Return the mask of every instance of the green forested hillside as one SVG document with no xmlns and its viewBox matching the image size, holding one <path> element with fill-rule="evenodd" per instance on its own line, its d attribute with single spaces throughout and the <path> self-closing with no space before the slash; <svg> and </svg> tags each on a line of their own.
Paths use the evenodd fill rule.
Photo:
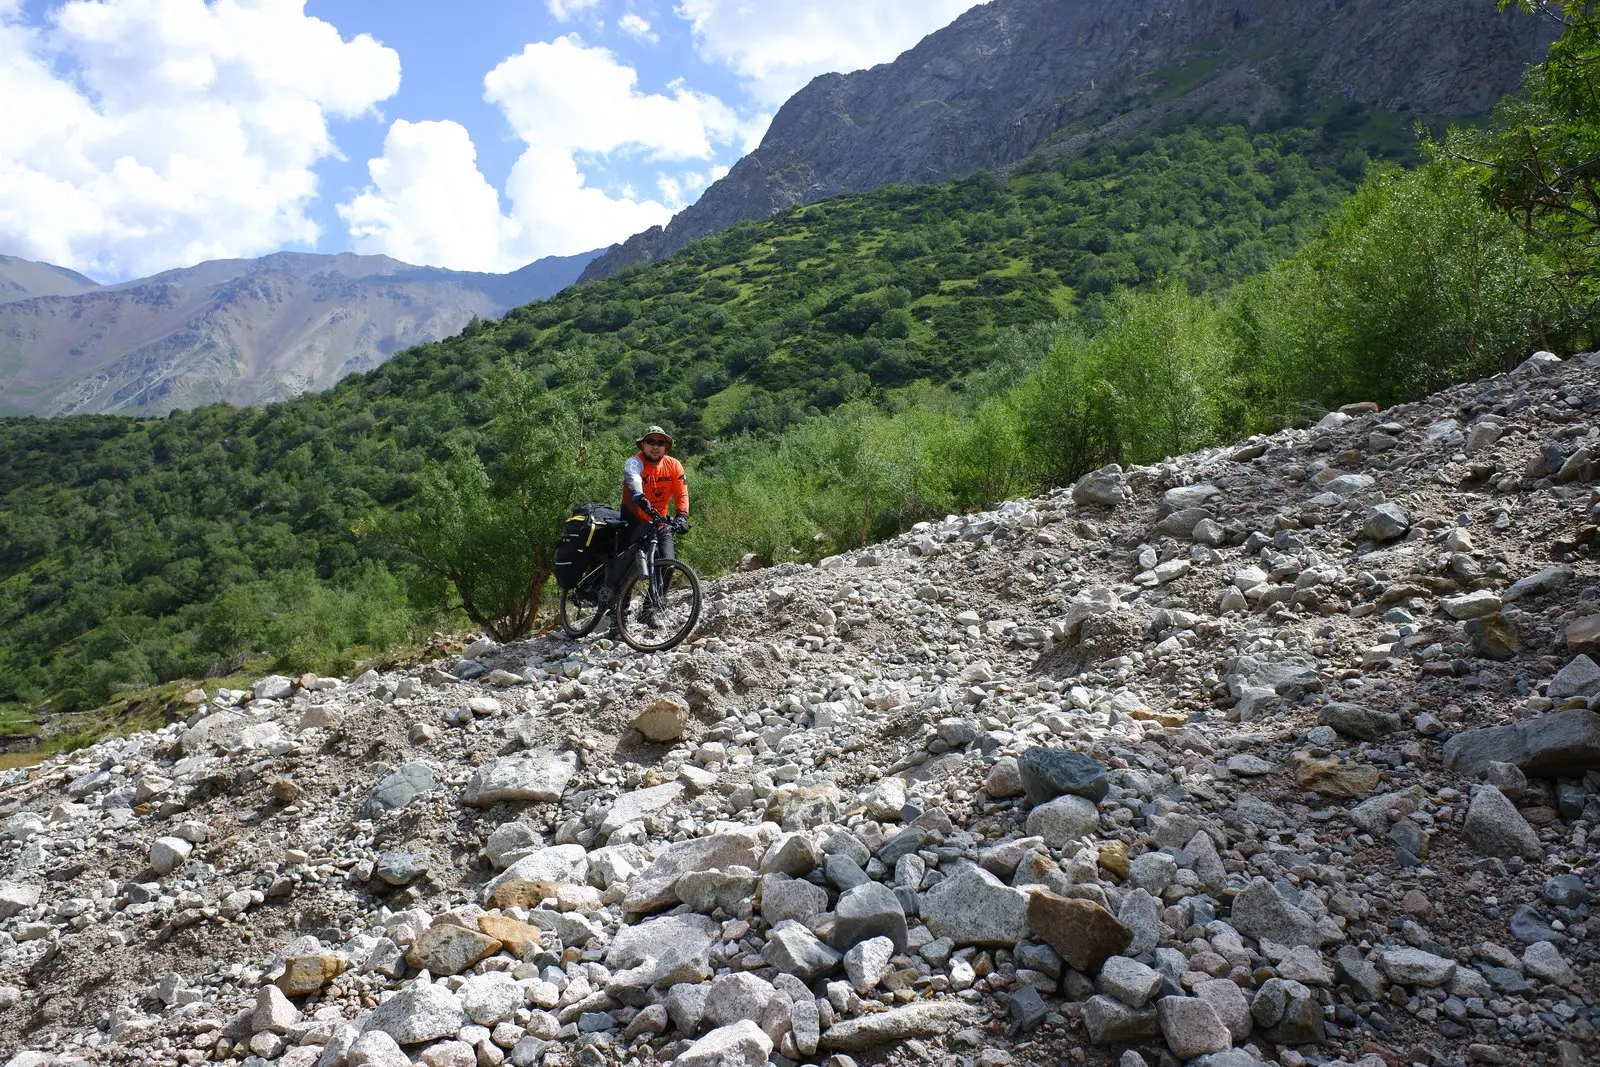
<svg viewBox="0 0 1600 1067">
<path fill-rule="evenodd" d="M 636 407 L 673 423 L 690 450 L 729 432 L 775 430 L 840 402 L 921 380 L 950 381 L 982 364 L 999 328 L 1078 314 L 1092 322 L 1106 293 L 1180 278 L 1193 293 L 1214 289 L 1258 272 L 1296 246 L 1360 174 L 1322 158 L 1322 145 L 1307 130 L 1254 134 L 1230 127 L 1134 139 L 1070 164 L 1000 183 L 986 173 L 948 185 L 890 188 L 798 209 L 766 222 L 738 224 L 665 262 L 591 284 L 513 312 L 495 330 L 495 339 L 509 350 L 567 348 L 589 351 L 603 370 L 616 413 Z"/>
<path fill-rule="evenodd" d="M 1342 111 L 1342 134 L 1229 126 L 1157 132 L 1001 181 L 989 177 L 840 198 L 707 238 L 675 257 L 469 327 L 460 337 L 412 350 L 327 392 L 257 409 L 206 408 L 159 419 L 0 420 L 0 707 L 88 708 L 125 689 L 232 670 L 244 656 L 265 653 L 282 669 L 337 669 L 451 619 L 447 589 L 373 532 L 470 456 L 491 481 L 499 465 L 494 417 L 506 367 L 562 397 L 574 375 L 601 393 L 597 447 L 621 460 L 632 429 L 648 421 L 671 425 L 695 474 L 698 528 L 685 550 L 713 568 L 752 552 L 767 560 L 818 554 L 1067 477 L 1106 460 L 1144 461 L 1358 395 L 1389 399 L 1500 364 L 1538 333 L 1572 326 L 1550 311 L 1523 235 L 1482 203 L 1462 166 L 1368 174 L 1360 124 Z"/>
<path fill-rule="evenodd" d="M 564 352 L 588 361 L 617 422 L 661 421 L 675 427 L 682 454 L 703 454 L 716 437 L 776 431 L 850 399 L 879 398 L 914 381 L 955 382 L 988 359 L 1000 329 L 1068 317 L 1094 321 L 1108 292 L 1176 280 L 1198 293 L 1246 278 L 1290 251 L 1353 185 L 1350 163 L 1303 129 L 1265 133 L 1227 127 L 1149 136 L 1002 184 L 986 174 L 948 185 L 891 188 L 819 204 L 705 239 L 673 259 L 515 310 L 500 322 L 476 324 L 455 339 L 414 349 L 327 392 L 248 411 L 214 406 L 151 421 L 104 417 L 0 420 L 0 702 L 54 698 L 57 708 L 100 702 L 118 688 L 221 669 L 239 653 L 268 651 L 288 665 L 338 665 L 341 648 L 389 644 L 423 621 L 439 593 L 352 531 L 365 517 L 406 501 L 420 469 L 456 438 L 472 443 L 488 412 L 479 390 L 494 365 L 510 356 L 537 368 Z"/>
</svg>

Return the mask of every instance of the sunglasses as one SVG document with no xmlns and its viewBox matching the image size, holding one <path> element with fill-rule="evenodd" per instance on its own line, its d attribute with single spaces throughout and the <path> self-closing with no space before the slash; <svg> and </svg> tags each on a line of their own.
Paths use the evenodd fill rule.
<svg viewBox="0 0 1600 1067">
<path fill-rule="evenodd" d="M 642 442 L 645 446 L 652 446 L 667 447 L 670 443 L 669 441 L 662 439 L 647 439 Z"/>
</svg>

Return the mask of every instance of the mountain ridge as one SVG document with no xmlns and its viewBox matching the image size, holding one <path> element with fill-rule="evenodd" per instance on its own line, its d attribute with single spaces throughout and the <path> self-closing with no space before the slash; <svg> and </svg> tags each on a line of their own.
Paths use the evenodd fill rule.
<svg viewBox="0 0 1600 1067">
<path fill-rule="evenodd" d="M 1499 14 L 1492 0 L 1405 0 L 1310 0 L 1293 6 L 1255 0 L 1174 5 L 1168 0 L 1081 3 L 1066 12 L 1049 0 L 996 0 L 971 10 L 887 64 L 854 73 L 819 75 L 781 106 L 760 146 L 666 225 L 637 233 L 590 263 L 580 280 L 605 277 L 636 263 L 655 261 L 737 221 L 768 217 L 794 205 L 893 183 L 922 184 L 1015 165 L 1061 131 L 1087 133 L 1105 124 L 1168 113 L 1163 96 L 1236 113 L 1257 111 L 1270 85 L 1262 70 L 1271 65 L 1278 80 L 1292 79 L 1290 59 L 1306 67 L 1305 78 L 1352 101 L 1421 114 L 1480 114 L 1517 85 L 1525 64 L 1540 61 L 1554 28 L 1531 17 Z M 1222 101 L 1200 89 L 1241 73 L 1247 98 Z"/>
<path fill-rule="evenodd" d="M 214 260 L 104 287 L 59 266 L 0 257 L 0 414 L 120 413 L 154 415 L 207 403 L 259 404 L 330 386 L 349 373 L 374 368 L 401 349 L 454 335 L 474 319 L 495 317 L 516 306 L 554 294 L 573 282 L 595 252 L 543 259 L 504 275 L 415 266 L 384 256 L 279 252 L 255 259 Z"/>
<path fill-rule="evenodd" d="M 69 269 L 51 264 L 0 254 L 0 304 L 42 296 L 72 295 L 98 288 L 99 284 L 83 275 Z"/>
</svg>

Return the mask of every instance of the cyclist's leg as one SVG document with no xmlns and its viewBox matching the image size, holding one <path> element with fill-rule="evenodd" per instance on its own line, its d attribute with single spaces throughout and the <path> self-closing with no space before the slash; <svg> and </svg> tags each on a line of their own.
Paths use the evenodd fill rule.
<svg viewBox="0 0 1600 1067">
<path fill-rule="evenodd" d="M 674 537 L 670 529 L 661 532 L 657 558 L 676 560 Z M 659 592 L 663 597 L 667 592 L 671 582 L 671 568 L 662 570 Z"/>
</svg>

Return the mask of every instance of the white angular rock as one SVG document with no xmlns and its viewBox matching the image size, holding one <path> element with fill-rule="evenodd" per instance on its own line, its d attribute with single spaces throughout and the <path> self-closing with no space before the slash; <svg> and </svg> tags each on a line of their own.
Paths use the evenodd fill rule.
<svg viewBox="0 0 1600 1067">
<path fill-rule="evenodd" d="M 1163 980 L 1160 973 L 1140 962 L 1123 956 L 1112 956 L 1105 961 L 1095 982 L 1096 989 L 1100 992 L 1115 997 L 1133 1009 L 1143 1008 L 1162 988 Z"/>
<path fill-rule="evenodd" d="M 1381 966 L 1386 976 L 1392 981 L 1407 985 L 1434 987 L 1447 985 L 1456 974 L 1457 964 L 1453 961 L 1418 949 L 1403 947 L 1393 947 L 1381 949 Z"/>
<path fill-rule="evenodd" d="M 1528 975 L 1552 984 L 1565 987 L 1573 984 L 1576 979 L 1574 971 L 1553 943 L 1542 941 L 1530 945 L 1525 951 L 1521 962 Z"/>
<path fill-rule="evenodd" d="M 987 871 L 973 865 L 963 865 L 921 896 L 921 917 L 935 937 L 948 937 L 956 945 L 982 945 L 1009 946 L 1028 936 L 1027 895 L 1002 883 Z"/>
<path fill-rule="evenodd" d="M 576 771 L 576 757 L 570 753 L 538 752 L 501 757 L 477 771 L 467 785 L 463 801 L 468 805 L 486 807 L 506 801 L 557 801 Z"/>
<path fill-rule="evenodd" d="M 468 977 L 457 993 L 462 1008 L 475 1024 L 491 1027 L 509 1018 L 524 1004 L 523 990 L 508 972 L 492 971 Z"/>
<path fill-rule="evenodd" d="M 678 1055 L 674 1063 L 679 1067 L 763 1067 L 772 1051 L 773 1043 L 757 1024 L 749 1020 L 742 1021 L 715 1029 L 699 1039 Z"/>
<path fill-rule="evenodd" d="M 670 694 L 657 697 L 635 715 L 631 725 L 649 741 L 660 743 L 675 741 L 682 737 L 690 717 L 691 711 L 689 704 L 681 698 Z"/>
<path fill-rule="evenodd" d="M 1557 699 L 1575 696 L 1589 696 L 1600 692 L 1600 667 L 1587 655 L 1580 654 L 1559 671 L 1549 684 L 1546 695 Z"/>
<path fill-rule="evenodd" d="M 469 1020 L 457 996 L 441 983 L 414 982 L 377 1007 L 367 1019 L 365 1026 L 367 1032 L 382 1031 L 403 1046 L 454 1036 Z"/>
<path fill-rule="evenodd" d="M 1464 620 L 1479 618 L 1499 612 L 1503 606 L 1501 597 L 1492 590 L 1479 590 L 1458 596 L 1444 599 L 1441 604 L 1446 613 L 1453 619 Z"/>
<path fill-rule="evenodd" d="M 252 687 L 252 693 L 257 700 L 283 700 L 292 695 L 294 683 L 291 679 L 278 675 L 270 675 L 256 682 Z"/>
<path fill-rule="evenodd" d="M 1051 848 L 1061 848 L 1070 842 L 1097 834 L 1099 829 L 1099 813 L 1095 802 L 1079 796 L 1067 795 L 1036 806 L 1029 812 L 1025 831 L 1031 836 L 1040 836 Z"/>
<path fill-rule="evenodd" d="M 889 967 L 896 948 L 888 937 L 874 937 L 856 945 L 845 954 L 844 963 L 846 974 L 856 992 L 864 996 L 874 991 Z"/>
<path fill-rule="evenodd" d="M 1472 798 L 1463 832 L 1463 839 L 1472 848 L 1483 855 L 1507 858 L 1516 855 L 1535 860 L 1543 858 L 1544 851 L 1537 834 L 1507 797 L 1497 787 L 1485 785 L 1478 788 Z"/>
<path fill-rule="evenodd" d="M 608 837 L 624 826 L 642 819 L 646 815 L 670 806 L 682 796 L 685 786 L 678 781 L 633 791 L 620 796 L 600 824 L 599 831 L 603 837 Z"/>
<path fill-rule="evenodd" d="M 1157 1001 L 1157 1015 L 1163 1035 L 1174 1056 L 1181 1060 L 1188 1060 L 1202 1055 L 1224 1051 L 1232 1047 L 1232 1036 L 1209 1001 L 1194 997 L 1170 996 Z"/>
<path fill-rule="evenodd" d="M 151 868 L 159 875 L 167 875 L 186 862 L 194 847 L 192 843 L 179 837 L 165 836 L 156 839 L 150 847 L 148 856 Z"/>
<path fill-rule="evenodd" d="M 40 901 L 41 891 L 37 886 L 23 885 L 4 881 L 0 886 L 0 920 L 11 918 L 35 906 Z"/>
</svg>

